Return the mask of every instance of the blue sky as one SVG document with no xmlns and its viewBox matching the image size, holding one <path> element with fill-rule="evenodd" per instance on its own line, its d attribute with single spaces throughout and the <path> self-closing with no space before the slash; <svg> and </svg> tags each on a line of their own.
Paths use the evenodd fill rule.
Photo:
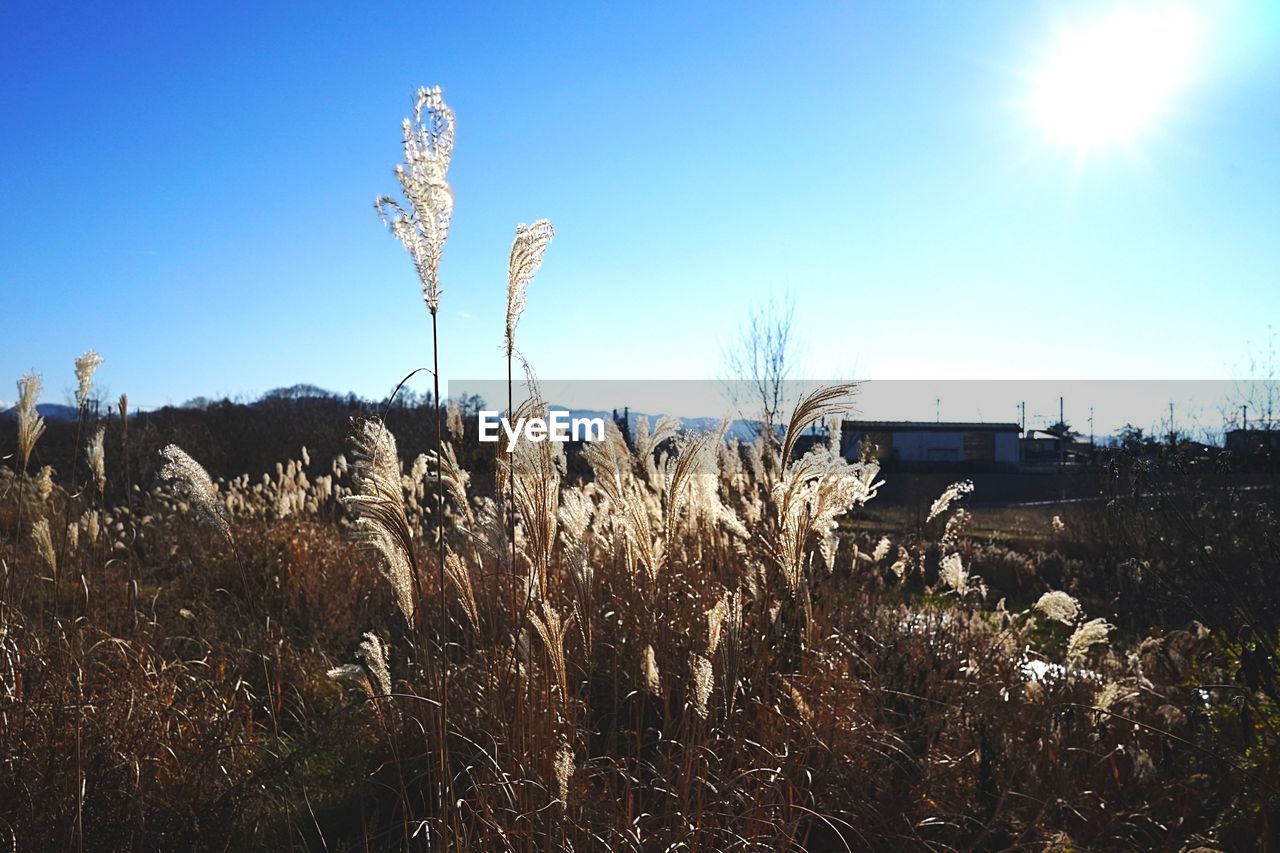
<svg viewBox="0 0 1280 853">
<path fill-rule="evenodd" d="M 558 233 L 531 291 L 517 342 L 541 375 L 551 378 L 708 378 L 720 374 L 722 350 L 752 305 L 787 290 L 794 296 L 804 375 L 882 378 L 1213 378 L 1234 375 L 1280 313 L 1280 14 L 1258 2 L 1196 6 L 1197 50 L 1155 124 L 1125 142 L 1083 151 L 1048 137 L 1028 99 L 1063 27 L 1086 27 L 1113 6 L 1034 4 L 693 4 L 473 5 L 98 4 L 8 3 L 0 13 L 0 283 L 8 316 L 0 337 L 0 377 L 42 370 L 50 402 L 73 387 L 72 358 L 91 346 L 105 356 L 100 383 L 144 407 L 305 382 L 377 396 L 429 359 L 429 320 L 408 258 L 375 217 L 373 197 L 394 190 L 400 128 L 416 85 L 441 85 L 458 118 L 457 146 L 450 177 L 458 201 L 442 271 L 441 344 L 444 378 L 500 376 L 507 250 L 516 224 L 549 216 Z"/>
</svg>

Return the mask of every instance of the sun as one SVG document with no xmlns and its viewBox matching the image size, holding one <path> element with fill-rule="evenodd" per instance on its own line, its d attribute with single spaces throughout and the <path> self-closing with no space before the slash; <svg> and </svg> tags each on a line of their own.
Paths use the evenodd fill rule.
<svg viewBox="0 0 1280 853">
<path fill-rule="evenodd" d="M 1030 110 L 1046 141 L 1083 155 L 1103 149 L 1132 145 L 1166 121 L 1196 68 L 1203 28 L 1197 16 L 1189 8 L 1166 6 L 1114 8 L 1104 16 L 1090 21 L 1063 25 L 1031 74 Z"/>
</svg>

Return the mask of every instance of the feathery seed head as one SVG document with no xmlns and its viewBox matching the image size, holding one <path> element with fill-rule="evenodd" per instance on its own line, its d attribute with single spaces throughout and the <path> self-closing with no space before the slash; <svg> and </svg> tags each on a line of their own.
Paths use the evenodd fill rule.
<svg viewBox="0 0 1280 853">
<path fill-rule="evenodd" d="M 405 620 L 411 624 L 415 608 L 415 558 L 412 545 L 412 534 L 405 507 L 399 457 L 394 437 L 380 420 L 356 420 L 351 441 L 353 453 L 352 477 L 355 493 L 342 498 L 355 517 L 357 538 L 383 558 L 379 568 L 393 588 Z"/>
<path fill-rule="evenodd" d="M 179 498 L 190 504 L 199 518 L 213 527 L 230 543 L 233 539 L 227 519 L 228 512 L 219 495 L 218 487 L 213 483 L 208 474 L 198 463 L 177 445 L 170 444 L 160 452 L 165 461 L 160 473 L 160 478 L 168 483 Z"/>
<path fill-rule="evenodd" d="M 549 220 L 541 219 L 531 225 L 521 224 L 517 227 L 509 258 L 505 345 L 508 356 L 514 351 L 514 340 L 515 330 L 526 304 L 526 288 L 541 265 L 546 248 L 554 236 L 554 230 Z"/>
<path fill-rule="evenodd" d="M 42 378 L 40 374 L 32 372 L 18 380 L 17 387 L 19 397 L 17 406 L 19 474 L 25 473 L 33 449 L 45 429 L 44 419 L 38 412 L 36 407 L 42 390 Z"/>
<path fill-rule="evenodd" d="M 367 631 L 357 649 L 356 654 L 369 672 L 380 696 L 390 696 L 392 689 L 391 678 L 389 670 L 389 655 L 387 647 L 377 635 Z"/>
<path fill-rule="evenodd" d="M 34 522 L 32 526 L 32 536 L 36 544 L 38 551 L 51 572 L 56 571 L 57 560 L 49 525 L 47 519 L 41 518 Z"/>
<path fill-rule="evenodd" d="M 395 174 L 408 204 L 408 211 L 394 198 L 387 196 L 376 199 L 375 206 L 381 219 L 411 255 L 422 286 L 424 300 L 433 316 L 438 311 L 440 295 L 439 267 L 443 248 L 447 239 L 453 210 L 453 193 L 446 180 L 454 143 L 455 119 L 452 110 L 445 104 L 441 88 L 419 88 L 415 97 L 414 118 L 402 121 L 405 164 L 396 167 Z"/>
<path fill-rule="evenodd" d="M 1060 591 L 1051 591 L 1043 594 L 1034 606 L 1035 609 L 1050 619 L 1066 624 L 1072 624 L 1080 613 L 1080 608 L 1076 599 L 1067 593 Z"/>
<path fill-rule="evenodd" d="M 933 503 L 926 521 L 930 521 L 947 510 L 954 501 L 972 492 L 974 488 L 972 481 L 965 480 L 951 484 Z"/>
<path fill-rule="evenodd" d="M 105 464 L 105 425 L 100 425 L 91 438 L 86 448 L 86 454 L 88 462 L 100 492 L 104 492 L 106 483 Z"/>
<path fill-rule="evenodd" d="M 655 697 L 661 697 L 661 689 L 660 674 L 653 645 L 645 646 L 642 663 L 644 686 L 645 690 Z"/>
<path fill-rule="evenodd" d="M 1096 618 L 1081 625 L 1074 631 L 1068 642 L 1066 657 L 1068 662 L 1077 661 L 1094 645 L 1107 643 L 1110 631 L 1115 627 L 1102 618 Z"/>
<path fill-rule="evenodd" d="M 464 426 L 460 407 L 454 399 L 448 399 L 447 406 L 446 425 L 449 432 L 455 441 L 462 441 L 464 437 Z"/>
<path fill-rule="evenodd" d="M 92 377 L 98 366 L 102 364 L 104 360 L 96 351 L 91 349 L 84 353 L 75 360 L 75 374 L 78 382 L 77 397 L 78 406 L 83 409 L 87 400 L 92 384 Z"/>
<path fill-rule="evenodd" d="M 557 751 L 555 759 L 555 770 L 558 793 L 558 801 L 562 808 L 568 805 L 569 785 L 575 770 L 574 754 L 572 748 L 567 741 L 562 741 Z"/>
<path fill-rule="evenodd" d="M 352 684 L 361 688 L 371 699 L 376 695 L 373 686 L 365 669 L 357 664 L 343 664 L 329 669 L 326 674 L 328 678 L 337 681 Z"/>
<path fill-rule="evenodd" d="M 959 554 L 951 553 L 942 559 L 939 569 L 939 580 L 963 598 L 971 592 L 977 591 L 980 595 L 985 595 L 985 588 L 981 581 L 974 578 L 963 565 L 963 561 Z"/>
<path fill-rule="evenodd" d="M 695 653 L 690 659 L 692 688 L 692 695 L 695 712 L 704 719 L 708 716 L 708 703 L 711 695 L 713 684 L 713 666 L 707 658 Z"/>
<path fill-rule="evenodd" d="M 52 467 L 48 465 L 44 465 L 40 469 L 37 482 L 37 492 L 42 502 L 47 501 L 52 493 L 53 487 L 53 483 L 52 479 L 53 471 Z"/>
<path fill-rule="evenodd" d="M 730 612 L 730 603 L 729 593 L 726 592 L 705 614 L 707 626 L 707 656 L 713 656 L 718 648 L 722 634 L 722 629 L 726 618 Z"/>
</svg>

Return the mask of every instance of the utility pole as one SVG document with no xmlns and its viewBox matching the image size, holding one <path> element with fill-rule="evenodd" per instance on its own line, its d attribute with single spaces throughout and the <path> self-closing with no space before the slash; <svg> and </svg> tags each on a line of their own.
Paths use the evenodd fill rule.
<svg viewBox="0 0 1280 853">
<path fill-rule="evenodd" d="M 1060 395 L 1059 401 L 1060 405 L 1059 430 L 1060 434 L 1058 439 L 1059 447 L 1059 467 L 1061 471 L 1065 464 L 1066 446 L 1066 429 L 1064 413 L 1064 398 Z"/>
<path fill-rule="evenodd" d="M 1091 449 L 1094 443 L 1094 409 L 1092 405 L 1089 410 L 1089 414 L 1090 444 Z"/>
<path fill-rule="evenodd" d="M 936 422 L 940 422 L 940 398 L 935 398 L 935 418 Z"/>
<path fill-rule="evenodd" d="M 1019 403 L 1020 415 L 1020 430 L 1025 436 L 1026 428 L 1026 404 L 1024 400 Z"/>
<path fill-rule="evenodd" d="M 1174 403 L 1171 399 L 1169 403 L 1169 442 L 1171 446 L 1175 443 L 1174 410 Z"/>
</svg>

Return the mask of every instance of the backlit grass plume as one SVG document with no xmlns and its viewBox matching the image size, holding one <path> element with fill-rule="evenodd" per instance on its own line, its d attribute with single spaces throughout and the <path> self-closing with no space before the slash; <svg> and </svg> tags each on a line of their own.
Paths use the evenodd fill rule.
<svg viewBox="0 0 1280 853">
<path fill-rule="evenodd" d="M 104 360 L 96 351 L 91 349 L 84 353 L 75 360 L 75 372 L 78 384 L 77 393 L 77 403 L 79 408 L 83 410 L 92 386 L 92 377 L 98 366 L 102 364 Z"/>
<path fill-rule="evenodd" d="M 1069 639 L 1066 654 L 1066 659 L 1068 663 L 1079 661 L 1092 646 L 1108 642 L 1110 632 L 1114 627 L 1103 618 L 1095 618 L 1078 626 Z"/>
<path fill-rule="evenodd" d="M 383 221 L 411 255 L 421 283 L 424 299 L 433 316 L 437 312 L 441 293 L 439 267 L 442 251 L 448 235 L 453 208 L 453 193 L 447 181 L 455 134 L 455 120 L 453 112 L 444 102 L 441 88 L 418 88 L 415 99 L 414 118 L 403 120 L 403 146 L 405 163 L 396 167 L 395 174 L 408 205 L 408 211 L 394 197 L 382 196 L 375 200 L 375 207 Z"/>
<path fill-rule="evenodd" d="M 1073 623 L 1080 613 L 1080 607 L 1076 599 L 1067 593 L 1055 590 L 1044 593 L 1034 605 L 1035 609 L 1050 619 L 1069 625 Z"/>
<path fill-rule="evenodd" d="M 517 227 L 509 258 L 505 344 L 508 357 L 513 355 L 515 330 L 526 305 L 526 289 L 542 263 L 544 252 L 554 236 L 554 230 L 549 220 L 541 219 L 531 225 L 521 224 Z"/>
<path fill-rule="evenodd" d="M 188 502 L 199 518 L 212 526 L 230 543 L 233 539 L 227 517 L 228 512 L 220 497 L 218 489 L 202 466 L 178 446 L 170 444 L 161 451 L 161 456 L 166 460 L 160 471 L 160 478 L 167 483 L 180 498 Z"/>
<path fill-rule="evenodd" d="M 44 418 L 38 413 L 36 406 L 42 389 L 42 379 L 39 373 L 31 372 L 17 381 L 17 388 L 19 397 L 17 406 L 19 474 L 25 473 L 34 447 L 45 430 Z"/>
<path fill-rule="evenodd" d="M 352 440 L 354 463 L 352 471 L 355 493 L 342 499 L 356 518 L 358 539 L 382 557 L 380 569 L 392 587 L 406 621 L 412 626 L 419 578 L 412 542 L 412 534 L 405 507 L 398 453 L 395 438 L 380 420 L 357 420 Z"/>
<path fill-rule="evenodd" d="M 48 521 L 41 517 L 32 524 L 32 537 L 36 544 L 38 552 L 51 572 L 56 572 L 57 564 L 57 558 Z"/>
<path fill-rule="evenodd" d="M 106 483 L 105 460 L 105 425 L 100 425 L 90 439 L 86 449 L 86 456 L 96 484 L 100 493 L 104 492 Z"/>
<path fill-rule="evenodd" d="M 333 680 L 354 685 L 360 688 L 371 698 L 385 697 L 390 695 L 392 687 L 389 666 L 389 650 L 379 637 L 371 632 L 365 632 L 355 654 L 361 661 L 363 665 L 345 664 L 327 670 L 327 676 Z"/>
</svg>

